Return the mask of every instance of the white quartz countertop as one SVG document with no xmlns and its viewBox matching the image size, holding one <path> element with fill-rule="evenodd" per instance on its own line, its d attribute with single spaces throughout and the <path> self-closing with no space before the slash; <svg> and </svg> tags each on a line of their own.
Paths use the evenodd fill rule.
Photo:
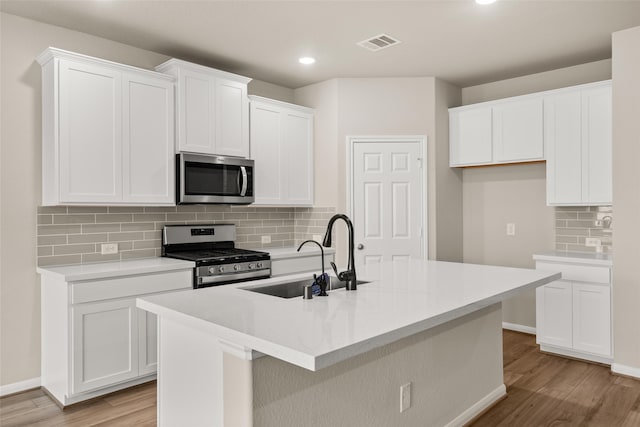
<svg viewBox="0 0 640 427">
<path fill-rule="evenodd" d="M 308 273 L 225 286 L 185 291 L 137 299 L 138 307 L 209 333 L 223 342 L 246 351 L 251 350 L 266 354 L 304 368 L 314 371 L 465 315 L 514 295 L 526 289 L 531 289 L 560 278 L 560 274 L 533 270 L 431 261 L 412 260 L 403 262 L 374 264 L 358 270 L 358 279 L 372 282 L 360 285 L 357 291 L 334 290 L 327 296 L 305 300 L 301 297 L 288 299 L 252 292 L 242 288 L 261 286 L 286 282 L 294 278 L 310 278 Z"/>
<path fill-rule="evenodd" d="M 533 259 L 537 261 L 559 262 L 595 265 L 601 265 L 611 267 L 613 264 L 613 258 L 611 254 L 595 253 L 572 252 L 554 251 L 550 251 L 532 255 Z"/>
<path fill-rule="evenodd" d="M 142 274 L 156 273 L 179 270 L 190 269 L 195 268 L 195 263 L 191 261 L 187 261 L 163 257 L 97 263 L 74 265 L 43 267 L 37 267 L 37 272 L 43 275 L 48 275 L 67 282 L 88 280 L 103 279 L 115 277 Z"/>
<path fill-rule="evenodd" d="M 320 249 L 317 245 L 311 244 L 306 244 L 298 253 L 297 247 L 271 248 L 260 250 L 269 252 L 272 260 L 300 257 L 301 256 L 320 255 Z M 324 255 L 335 254 L 335 249 L 330 247 L 324 247 Z"/>
</svg>

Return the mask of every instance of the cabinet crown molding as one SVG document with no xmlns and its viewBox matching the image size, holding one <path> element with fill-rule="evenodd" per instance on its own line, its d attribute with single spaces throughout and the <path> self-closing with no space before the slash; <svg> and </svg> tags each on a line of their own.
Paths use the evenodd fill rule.
<svg viewBox="0 0 640 427">
<path fill-rule="evenodd" d="M 174 68 L 185 68 L 197 72 L 210 74 L 216 77 L 232 80 L 243 84 L 247 84 L 253 79 L 251 78 L 228 72 L 205 66 L 174 58 L 173 58 L 155 67 L 156 72 L 164 73 Z"/>
<path fill-rule="evenodd" d="M 158 72 L 129 65 L 94 57 L 65 50 L 53 47 L 49 47 L 36 57 L 37 62 L 42 66 L 43 66 L 53 59 L 63 59 L 90 64 L 99 64 L 118 69 L 122 71 L 148 75 L 157 78 L 164 79 L 170 82 L 175 82 L 176 78 L 172 76 Z"/>
<path fill-rule="evenodd" d="M 255 102 L 269 104 L 277 106 L 284 108 L 287 108 L 302 112 L 309 114 L 313 114 L 315 109 L 308 107 L 282 101 L 255 95 L 249 95 L 248 97 L 250 102 Z"/>
</svg>

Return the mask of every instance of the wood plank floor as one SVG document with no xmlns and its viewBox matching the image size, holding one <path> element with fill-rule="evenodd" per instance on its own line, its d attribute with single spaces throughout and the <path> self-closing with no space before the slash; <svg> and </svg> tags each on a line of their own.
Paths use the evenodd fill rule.
<svg viewBox="0 0 640 427">
<path fill-rule="evenodd" d="M 473 427 L 493 426 L 525 427 L 551 426 L 640 427 L 640 381 L 612 375 L 607 367 L 540 353 L 533 336 L 504 330 L 504 375 L 508 396 L 472 423 Z M 63 411 L 41 390 L 33 390 L 0 399 L 0 426 L 63 426 L 74 427 L 97 426 L 154 426 L 156 422 L 156 383 L 152 382 L 69 407 Z"/>
<path fill-rule="evenodd" d="M 640 427 L 640 381 L 612 375 L 608 367 L 546 354 L 540 352 L 535 342 L 535 336 L 504 330 L 503 335 L 503 347 L 504 378 L 508 396 L 470 425 L 474 427 L 495 426 L 516 426 L 520 427 L 549 426 Z"/>
</svg>

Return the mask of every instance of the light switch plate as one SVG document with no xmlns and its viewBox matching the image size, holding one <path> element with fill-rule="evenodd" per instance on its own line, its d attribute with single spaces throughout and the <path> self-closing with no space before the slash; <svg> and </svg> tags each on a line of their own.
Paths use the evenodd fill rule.
<svg viewBox="0 0 640 427">
<path fill-rule="evenodd" d="M 402 385 L 400 390 L 401 398 L 400 412 L 403 412 L 410 408 L 411 404 L 411 384 L 409 381 L 409 383 Z"/>
<path fill-rule="evenodd" d="M 516 232 L 515 229 L 515 223 L 507 223 L 506 228 L 506 234 L 510 236 L 515 236 Z"/>
<path fill-rule="evenodd" d="M 261 243 L 263 244 L 267 244 L 271 243 L 271 236 L 269 235 L 265 235 L 261 236 Z"/>
</svg>

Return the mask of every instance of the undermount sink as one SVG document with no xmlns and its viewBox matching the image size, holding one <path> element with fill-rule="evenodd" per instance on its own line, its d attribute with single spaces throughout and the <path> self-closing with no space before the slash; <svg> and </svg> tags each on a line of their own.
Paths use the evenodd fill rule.
<svg viewBox="0 0 640 427">
<path fill-rule="evenodd" d="M 264 294 L 285 298 L 293 298 L 302 296 L 304 287 L 312 284 L 313 280 L 311 279 L 300 280 L 272 285 L 253 287 L 246 287 L 241 289 Z M 327 291 L 331 291 L 345 287 L 345 282 L 340 281 L 333 277 L 332 278 L 332 285 Z M 358 280 L 356 284 L 359 285 L 369 283 L 368 281 L 362 281 Z"/>
</svg>

